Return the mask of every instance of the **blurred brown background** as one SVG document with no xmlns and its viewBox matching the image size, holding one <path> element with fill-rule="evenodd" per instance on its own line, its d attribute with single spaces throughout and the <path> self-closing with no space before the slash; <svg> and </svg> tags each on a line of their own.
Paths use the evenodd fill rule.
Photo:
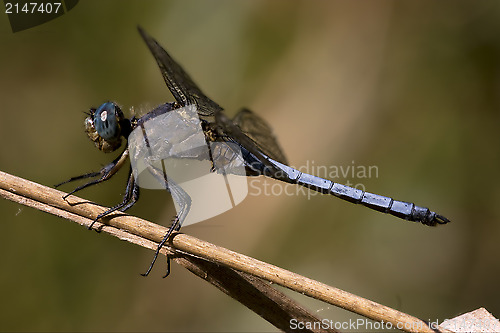
<svg viewBox="0 0 500 333">
<path fill-rule="evenodd" d="M 112 160 L 116 154 L 105 155 L 95 149 L 83 132 L 84 110 L 114 99 L 127 111 L 131 105 L 144 112 L 161 103 L 172 100 L 153 59 L 135 28 L 140 24 L 182 64 L 204 91 L 232 115 L 245 105 L 270 121 L 292 166 L 378 166 L 378 177 L 334 179 L 339 182 L 362 183 L 367 190 L 429 207 L 449 217 L 454 223 L 435 229 L 402 221 L 328 196 L 282 195 L 249 197 L 235 209 L 204 223 L 186 227 L 183 232 L 274 264 L 425 319 L 441 321 L 482 306 L 500 316 L 498 277 L 500 270 L 499 214 L 500 16 L 499 1 L 362 1 L 244 2 L 222 1 L 83 1 L 66 15 L 36 28 L 12 34 L 5 15 L 0 15 L 0 143 L 0 170 L 50 186 L 75 175 L 94 170 Z M 153 253 L 31 209 L 1 200 L 0 265 L 0 331 L 271 331 L 276 330 L 253 313 L 176 265 L 169 279 L 161 279 L 165 265 L 160 262 L 149 278 L 141 278 Z M 143 190 L 142 198 L 130 213 L 165 225 L 175 212 L 167 194 Z M 78 195 L 111 206 L 121 200 L 126 174 L 125 170 L 113 180 Z M 357 316 L 299 295 L 291 294 L 322 317 L 340 322 Z"/>
</svg>

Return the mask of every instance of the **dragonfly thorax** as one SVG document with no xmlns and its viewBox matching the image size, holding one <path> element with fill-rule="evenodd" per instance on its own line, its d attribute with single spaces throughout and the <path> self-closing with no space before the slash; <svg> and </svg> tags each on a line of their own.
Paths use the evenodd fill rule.
<svg viewBox="0 0 500 333">
<path fill-rule="evenodd" d="M 120 108 L 114 102 L 107 102 L 102 104 L 99 108 L 90 110 L 90 115 L 85 120 L 85 130 L 88 136 L 94 143 L 98 149 L 104 152 L 113 152 L 121 146 L 121 137 L 127 135 L 130 127 L 130 123 L 128 119 L 125 118 Z"/>
</svg>

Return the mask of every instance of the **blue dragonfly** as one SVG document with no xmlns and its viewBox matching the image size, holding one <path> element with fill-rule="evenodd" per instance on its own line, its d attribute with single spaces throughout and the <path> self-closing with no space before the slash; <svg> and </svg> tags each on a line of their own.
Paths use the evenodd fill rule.
<svg viewBox="0 0 500 333">
<path fill-rule="evenodd" d="M 99 215 L 89 227 L 90 230 L 96 221 L 116 211 L 126 211 L 138 201 L 141 187 L 140 176 L 133 164 L 141 160 L 148 160 L 144 168 L 161 187 L 170 192 L 176 204 L 177 214 L 164 237 L 158 246 L 152 261 L 144 276 L 150 273 L 161 249 L 172 234 L 180 229 L 187 217 L 192 203 L 191 196 L 173 179 L 168 177 L 165 166 L 159 163 L 166 157 L 209 161 L 209 172 L 226 176 L 230 174 L 253 177 L 261 175 L 285 182 L 295 184 L 357 204 L 409 221 L 418 222 L 428 226 L 433 226 L 449 223 L 447 218 L 425 207 L 364 191 L 298 171 L 290 166 L 269 125 L 260 117 L 248 109 L 242 109 L 231 119 L 225 115 L 221 106 L 206 96 L 176 61 L 151 37 L 139 27 L 139 32 L 157 62 L 167 86 L 176 101 L 160 105 L 141 117 L 126 118 L 118 105 L 112 101 L 104 103 L 96 109 L 92 108 L 85 121 L 85 131 L 98 149 L 104 152 L 112 152 L 122 147 L 122 138 L 128 142 L 120 155 L 100 170 L 73 177 L 57 186 L 78 180 L 94 178 L 88 182 L 75 188 L 66 197 L 87 187 L 101 183 L 109 179 L 131 159 L 131 164 L 123 201 Z M 169 258 L 166 277 L 169 272 Z"/>
</svg>

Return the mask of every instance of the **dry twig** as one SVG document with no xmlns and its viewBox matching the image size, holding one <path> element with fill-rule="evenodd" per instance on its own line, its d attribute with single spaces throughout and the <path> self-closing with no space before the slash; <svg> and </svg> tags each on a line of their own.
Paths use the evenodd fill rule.
<svg viewBox="0 0 500 333">
<path fill-rule="evenodd" d="M 291 331 L 290 320 L 295 318 L 298 322 L 319 323 L 320 319 L 286 296 L 262 280 L 269 281 L 311 297 L 345 309 L 377 321 L 382 321 L 407 332 L 435 332 L 423 321 L 417 318 L 344 291 L 255 259 L 178 232 L 170 240 L 162 253 L 174 254 L 174 260 L 251 309 L 283 331 Z M 103 212 L 107 209 L 74 196 L 70 196 L 66 201 L 61 198 L 65 193 L 8 174 L 0 171 L 0 196 L 8 199 L 64 218 L 78 223 L 87 227 L 97 215 Z M 162 240 L 167 228 L 139 218 L 116 212 L 103 219 L 102 231 L 132 243 L 151 249 L 156 249 L 157 243 Z M 317 332 L 326 331 L 321 327 L 315 327 L 312 331 Z"/>
</svg>

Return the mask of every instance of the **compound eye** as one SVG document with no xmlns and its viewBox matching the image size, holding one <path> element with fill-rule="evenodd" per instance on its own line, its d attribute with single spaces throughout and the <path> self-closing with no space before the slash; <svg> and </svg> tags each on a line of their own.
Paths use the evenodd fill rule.
<svg viewBox="0 0 500 333">
<path fill-rule="evenodd" d="M 118 106 L 111 102 L 106 102 L 99 107 L 96 111 L 94 115 L 94 125 L 97 132 L 104 140 L 114 140 L 119 139 L 120 135 L 121 135 L 120 130 Z"/>
</svg>

